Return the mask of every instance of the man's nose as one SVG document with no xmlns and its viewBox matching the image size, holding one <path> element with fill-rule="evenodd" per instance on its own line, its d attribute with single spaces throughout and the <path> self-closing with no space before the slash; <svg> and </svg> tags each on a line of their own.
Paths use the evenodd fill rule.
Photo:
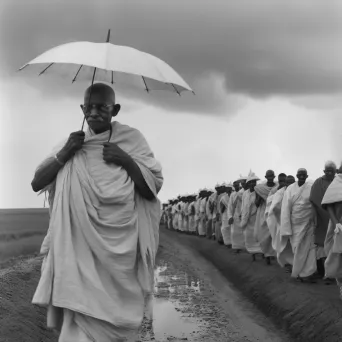
<svg viewBox="0 0 342 342">
<path fill-rule="evenodd" d="M 98 116 L 99 115 L 97 109 L 95 108 L 91 108 L 89 115 L 90 116 Z"/>
</svg>

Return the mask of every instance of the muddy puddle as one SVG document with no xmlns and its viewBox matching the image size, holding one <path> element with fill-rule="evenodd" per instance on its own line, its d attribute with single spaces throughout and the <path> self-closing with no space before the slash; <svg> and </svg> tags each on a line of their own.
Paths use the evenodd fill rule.
<svg viewBox="0 0 342 342">
<path fill-rule="evenodd" d="M 223 314 L 219 312 L 217 306 L 210 302 L 209 298 L 212 293 L 207 294 L 203 281 L 181 269 L 175 269 L 170 262 L 159 260 L 158 266 L 155 270 L 155 284 L 153 302 L 153 320 L 145 320 L 143 326 L 141 336 L 141 341 L 204 341 L 235 341 L 227 338 L 224 327 L 227 322 Z"/>
</svg>

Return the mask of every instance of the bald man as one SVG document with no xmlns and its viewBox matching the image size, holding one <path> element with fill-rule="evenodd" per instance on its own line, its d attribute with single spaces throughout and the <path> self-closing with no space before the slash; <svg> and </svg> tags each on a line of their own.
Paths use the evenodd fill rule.
<svg viewBox="0 0 342 342">
<path fill-rule="evenodd" d="M 301 280 L 307 280 L 314 283 L 314 275 L 317 269 L 316 260 L 316 250 L 314 242 L 315 218 L 315 213 L 310 198 L 312 182 L 307 182 L 308 174 L 306 169 L 302 168 L 297 171 L 297 177 L 298 181 L 289 186 L 286 190 L 284 196 L 281 209 L 281 236 L 289 238 L 294 256 L 293 261 L 292 276 Z"/>
<path fill-rule="evenodd" d="M 37 168 L 31 185 L 35 192 L 49 191 L 50 219 L 49 229 L 40 252 L 45 255 L 41 277 L 32 303 L 48 307 L 47 326 L 60 331 L 59 342 L 74 341 L 120 341 L 135 337 L 143 319 L 145 301 L 148 297 L 150 303 L 153 286 L 153 270 L 158 243 L 161 208 L 157 195 L 163 184 L 162 169 L 142 134 L 138 130 L 111 120 L 120 112 L 120 105 L 115 102 L 115 94 L 111 87 L 99 83 L 86 90 L 82 109 L 89 128 L 86 133 L 79 131 L 71 133 L 67 140 L 57 147 L 52 152 Z"/>
</svg>

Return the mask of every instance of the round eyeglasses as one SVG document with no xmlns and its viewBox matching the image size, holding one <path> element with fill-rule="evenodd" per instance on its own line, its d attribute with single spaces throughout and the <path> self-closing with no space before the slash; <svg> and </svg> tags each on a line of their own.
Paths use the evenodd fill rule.
<svg viewBox="0 0 342 342">
<path fill-rule="evenodd" d="M 101 113 L 105 113 L 107 114 L 110 108 L 111 108 L 115 105 L 113 104 L 88 104 L 86 105 L 81 105 L 81 107 L 83 110 L 85 114 L 90 114 L 90 113 L 92 109 L 96 109 L 96 111 Z"/>
</svg>

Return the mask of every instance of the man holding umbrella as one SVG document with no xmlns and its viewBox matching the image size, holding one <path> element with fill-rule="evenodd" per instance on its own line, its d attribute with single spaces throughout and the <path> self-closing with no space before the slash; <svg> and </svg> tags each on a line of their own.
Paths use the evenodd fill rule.
<svg viewBox="0 0 342 342">
<path fill-rule="evenodd" d="M 138 130 L 111 120 L 120 112 L 120 105 L 116 104 L 114 91 L 107 85 L 97 83 L 86 90 L 82 107 L 89 129 L 86 133 L 80 131 L 71 133 L 67 141 L 53 151 L 37 168 L 32 184 L 33 191 L 49 191 L 50 213 L 49 229 L 42 246 L 41 251 L 45 256 L 42 268 L 42 274 L 32 303 L 48 307 L 48 327 L 61 331 L 59 341 L 121 341 L 136 335 L 143 318 L 145 299 L 150 297 L 153 290 L 153 269 L 158 245 L 161 208 L 157 195 L 163 184 L 162 169 L 142 134 Z"/>
</svg>

